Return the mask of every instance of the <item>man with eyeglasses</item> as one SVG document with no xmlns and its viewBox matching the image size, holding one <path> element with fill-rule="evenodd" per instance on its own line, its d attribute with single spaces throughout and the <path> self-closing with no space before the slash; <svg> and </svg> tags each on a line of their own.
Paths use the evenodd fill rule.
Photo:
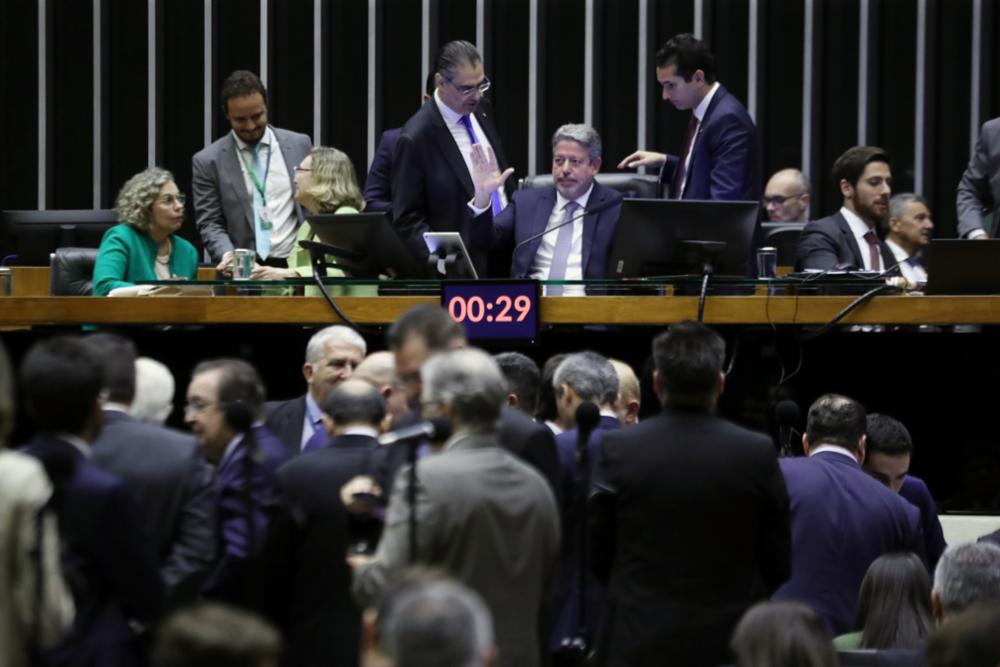
<svg viewBox="0 0 1000 667">
<path fill-rule="evenodd" d="M 811 195 L 809 182 L 800 170 L 792 168 L 785 168 L 773 174 L 767 183 L 762 201 L 771 222 L 806 222 Z"/>
<path fill-rule="evenodd" d="M 423 233 L 432 231 L 461 233 L 475 268 L 484 276 L 487 272 L 487 251 L 482 242 L 475 243 L 470 232 L 474 218 L 488 208 L 497 216 L 508 203 L 502 186 L 514 169 L 507 169 L 499 137 L 488 114 L 482 107 L 483 94 L 490 88 L 490 80 L 485 76 L 481 55 L 470 42 L 453 40 L 442 47 L 437 56 L 434 75 L 436 86 L 433 98 L 408 120 L 397 143 L 392 182 L 392 211 L 397 232 L 417 259 L 426 260 L 428 252 L 423 240 Z M 479 189 L 471 150 L 478 144 L 490 159 L 484 163 L 496 183 L 487 207 L 475 207 L 473 200 Z M 506 274 L 506 266 L 496 272 Z"/>
<path fill-rule="evenodd" d="M 234 248 L 255 249 L 257 257 L 252 277 L 256 279 L 279 279 L 287 276 L 287 258 L 295 248 L 297 232 L 303 218 L 302 210 L 294 200 L 294 169 L 312 150 L 312 141 L 308 136 L 270 126 L 268 122 L 267 92 L 259 78 L 252 72 L 239 69 L 226 78 L 220 94 L 220 102 L 232 131 L 197 153 L 192 159 L 192 185 L 196 223 L 207 251 L 221 273 L 230 274 L 232 270 L 232 252 Z"/>
</svg>

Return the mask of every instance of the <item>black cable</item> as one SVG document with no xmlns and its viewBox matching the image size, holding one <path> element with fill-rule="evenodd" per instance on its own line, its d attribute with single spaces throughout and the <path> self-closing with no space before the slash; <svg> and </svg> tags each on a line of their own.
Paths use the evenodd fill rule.
<svg viewBox="0 0 1000 667">
<path fill-rule="evenodd" d="M 842 319 L 856 308 L 869 300 L 873 297 L 881 293 L 898 289 L 896 287 L 888 285 L 882 285 L 872 289 L 858 297 L 842 310 L 832 319 L 817 330 L 803 334 L 804 339 L 809 340 L 820 337 L 829 331 Z"/>
</svg>

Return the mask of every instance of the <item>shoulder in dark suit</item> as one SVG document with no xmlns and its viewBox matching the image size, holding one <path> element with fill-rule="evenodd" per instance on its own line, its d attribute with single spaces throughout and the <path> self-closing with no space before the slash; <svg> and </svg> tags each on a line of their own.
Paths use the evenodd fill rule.
<svg viewBox="0 0 1000 667">
<path fill-rule="evenodd" d="M 774 599 L 793 599 L 809 604 L 827 624 L 834 636 L 851 631 L 856 609 L 859 587 L 870 564 L 881 554 L 898 551 L 912 551 L 924 558 L 924 549 L 919 510 L 863 471 L 856 460 L 835 451 L 822 451 L 807 457 L 781 459 L 781 466 L 788 490 L 792 513 L 793 557 L 792 577 L 775 594 Z"/>
<path fill-rule="evenodd" d="M 599 664 L 629 666 L 662 665 L 667 656 L 672 664 L 695 666 L 724 664 L 731 632 L 745 610 L 777 588 L 789 575 L 791 561 L 788 499 L 771 439 L 698 409 L 666 408 L 661 414 L 629 428 L 603 433 L 594 492 L 591 498 L 591 568 L 608 587 L 605 617 L 597 645 Z"/>
<path fill-rule="evenodd" d="M 834 269 L 839 265 L 857 270 L 865 267 L 860 249 L 849 224 L 839 210 L 835 215 L 808 222 L 802 231 L 797 248 L 796 270 L 825 270 Z M 894 267 L 897 263 L 892 252 L 880 238 L 879 243 L 883 270 Z"/>
<path fill-rule="evenodd" d="M 459 232 L 466 244 L 472 260 L 481 276 L 487 274 L 487 249 L 473 239 L 470 228 L 474 218 L 468 204 L 474 196 L 474 186 L 466 164 L 435 102 L 432 98 L 406 122 L 396 145 L 396 151 L 392 169 L 392 208 L 395 229 L 417 259 L 422 263 L 429 256 L 421 234 L 428 231 Z M 493 148 L 501 171 L 507 166 L 500 140 L 484 105 L 480 105 L 474 114 Z"/>
<path fill-rule="evenodd" d="M 497 436 L 499 444 L 538 470 L 549 483 L 554 494 L 558 497 L 558 485 L 559 469 L 555 441 L 551 430 L 544 425 L 536 422 L 518 409 L 507 406 L 502 411 Z"/>
<path fill-rule="evenodd" d="M 488 210 L 475 219 L 473 229 L 478 244 L 480 236 L 492 231 L 492 235 L 486 242 L 492 247 L 507 247 L 508 251 L 517 248 L 516 253 L 511 258 L 510 275 L 514 277 L 525 277 L 529 274 L 542 238 L 534 239 L 518 249 L 517 244 L 544 231 L 557 200 L 556 187 L 520 190 L 514 194 L 510 203 L 494 221 L 491 228 L 492 212 Z M 583 217 L 582 267 L 584 279 L 599 279 L 607 277 L 607 266 L 621 207 L 622 194 L 601 185 L 595 181 L 587 206 L 588 210 L 604 207 L 595 213 Z"/>
<path fill-rule="evenodd" d="M 921 479 L 911 475 L 907 475 L 899 492 L 901 496 L 920 510 L 922 528 L 925 542 L 925 553 L 929 570 L 933 572 L 938 560 L 947 546 L 945 541 L 936 503 L 925 482 Z"/>
<path fill-rule="evenodd" d="M 391 211 L 392 203 L 391 177 L 396 143 L 401 132 L 402 128 L 388 129 L 381 135 L 369 172 L 364 185 L 363 196 L 366 212 L 374 212 Z"/>
<path fill-rule="evenodd" d="M 153 552 L 146 534 L 145 521 L 139 508 L 124 482 L 90 462 L 72 444 L 51 436 L 39 436 L 28 444 L 23 451 L 41 460 L 54 484 L 53 505 L 59 521 L 61 537 L 66 546 L 63 566 L 74 595 L 76 615 L 72 632 L 62 644 L 47 655 L 45 665 L 128 667 L 142 663 L 143 651 L 129 625 L 130 618 L 148 624 L 155 621 L 161 609 L 162 585 Z"/>
<path fill-rule="evenodd" d="M 299 397 L 283 401 L 270 401 L 265 404 L 265 424 L 270 432 L 274 434 L 285 446 L 289 453 L 294 456 L 301 452 L 304 421 L 307 408 L 305 394 Z"/>
<path fill-rule="evenodd" d="M 159 560 L 162 578 L 168 590 L 168 607 L 193 601 L 201 578 L 208 570 L 214 560 L 217 540 L 215 511 L 217 499 L 211 467 L 203 458 L 199 447 L 193 436 L 166 428 L 137 421 L 124 412 L 105 410 L 103 431 L 92 446 L 92 461 L 128 483 L 144 513 Z"/>
</svg>

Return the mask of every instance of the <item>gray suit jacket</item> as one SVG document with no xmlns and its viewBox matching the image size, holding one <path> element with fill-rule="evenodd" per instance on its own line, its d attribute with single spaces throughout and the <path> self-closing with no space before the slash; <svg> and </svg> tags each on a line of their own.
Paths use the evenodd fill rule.
<svg viewBox="0 0 1000 667">
<path fill-rule="evenodd" d="M 1000 199 L 1000 118 L 995 118 L 983 124 L 975 150 L 957 188 L 957 212 L 958 222 L 957 231 L 960 238 L 964 238 L 971 232 L 983 228 L 983 216 L 994 211 L 996 204 Z M 992 236 L 998 236 L 995 228 Z"/>
<path fill-rule="evenodd" d="M 195 154 L 192 160 L 192 190 L 197 226 L 203 242 L 213 262 L 220 262 L 224 253 L 235 248 L 255 248 L 255 231 L 251 198 L 247 191 L 233 134 L 229 132 L 204 149 Z M 273 127 L 294 190 L 294 169 L 312 150 L 312 140 L 306 135 Z M 296 205 L 299 221 L 303 218 L 301 209 Z"/>
<path fill-rule="evenodd" d="M 560 529 L 558 511 L 550 486 L 538 472 L 499 446 L 494 432 L 455 436 L 442 453 L 422 459 L 417 465 L 418 561 L 441 569 L 481 594 L 493 614 L 501 667 L 532 667 L 540 663 L 539 620 L 552 587 L 559 553 Z M 384 531 L 373 562 L 356 572 L 353 587 L 356 599 L 363 606 L 371 605 L 390 582 L 408 565 L 408 466 L 404 466 L 397 477 L 389 504 Z"/>
</svg>

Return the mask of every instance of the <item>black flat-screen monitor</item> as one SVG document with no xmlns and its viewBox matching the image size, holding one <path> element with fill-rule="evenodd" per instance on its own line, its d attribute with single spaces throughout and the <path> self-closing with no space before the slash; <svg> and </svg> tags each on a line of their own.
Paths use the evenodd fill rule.
<svg viewBox="0 0 1000 667">
<path fill-rule="evenodd" d="M 932 239 L 928 248 L 924 251 L 928 278 L 924 292 L 930 295 L 940 294 L 951 295 L 1000 294 L 1000 240 L 994 239 L 975 241 L 952 239 Z"/>
<path fill-rule="evenodd" d="M 760 202 L 644 199 L 623 199 L 607 273 L 609 278 L 628 278 L 701 274 L 704 259 L 703 250 L 706 246 L 715 251 L 710 258 L 715 275 L 746 277 L 749 273 L 748 268 L 755 231 L 760 215 Z"/>
<path fill-rule="evenodd" d="M 115 210 L 9 210 L 2 213 L 2 230 L 0 236 L 3 246 L 0 252 L 2 256 L 16 255 L 7 264 L 27 266 L 49 266 L 49 255 L 61 247 L 79 247 L 98 248 L 105 232 L 118 222 Z"/>
<path fill-rule="evenodd" d="M 373 278 L 385 275 L 395 278 L 411 278 L 426 277 L 427 270 L 419 265 L 390 224 L 387 213 L 358 213 L 354 214 L 328 214 L 310 216 L 307 220 L 319 241 L 331 247 L 329 254 L 334 257 L 337 268 L 342 269 L 347 276 L 360 279 Z"/>
</svg>

